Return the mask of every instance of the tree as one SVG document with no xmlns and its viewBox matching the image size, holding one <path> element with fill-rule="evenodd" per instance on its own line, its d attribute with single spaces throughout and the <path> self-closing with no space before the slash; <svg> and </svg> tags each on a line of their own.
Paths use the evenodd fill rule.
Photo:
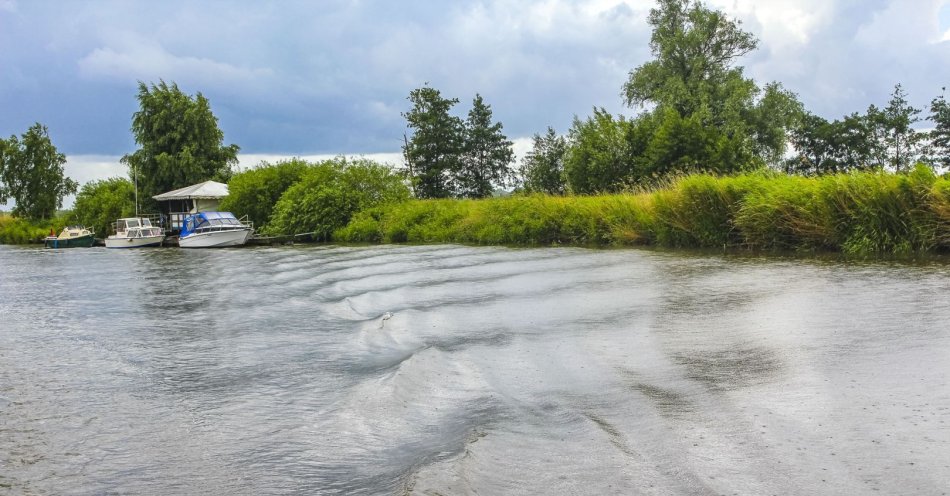
<svg viewBox="0 0 950 496">
<path fill-rule="evenodd" d="M 932 156 L 937 165 L 945 167 L 950 167 L 950 107 L 942 94 L 931 102 L 929 119 L 934 123 L 934 128 L 929 135 Z"/>
<path fill-rule="evenodd" d="M 702 3 L 694 0 L 659 0 L 658 8 L 651 9 L 648 22 L 653 28 L 650 46 L 655 59 L 633 70 L 624 88 L 625 101 L 632 106 L 650 103 L 673 106 L 682 116 L 692 115 L 705 107 L 713 112 L 712 119 L 717 119 L 719 113 L 728 110 L 721 105 L 731 99 L 750 98 L 755 84 L 742 78 L 742 69 L 730 66 L 736 59 L 754 50 L 758 43 L 753 35 L 740 29 L 740 23 L 727 18 L 720 12 L 707 9 Z"/>
<path fill-rule="evenodd" d="M 484 198 L 492 195 L 495 185 L 506 186 L 513 180 L 514 175 L 511 165 L 514 159 L 512 143 L 502 132 L 503 125 L 499 122 L 493 124 L 491 107 L 485 104 L 481 96 L 476 94 L 472 107 L 465 122 L 463 152 L 461 157 L 460 166 L 455 175 L 456 192 L 457 196 L 468 198 Z"/>
<path fill-rule="evenodd" d="M 94 229 L 98 236 L 105 237 L 111 230 L 112 223 L 117 219 L 135 215 L 134 190 L 132 182 L 125 178 L 110 178 L 108 179 L 89 182 L 83 185 L 76 197 L 73 209 L 77 222 Z"/>
<path fill-rule="evenodd" d="M 549 127 L 545 135 L 535 134 L 533 138 L 533 148 L 523 157 L 520 171 L 523 181 L 523 187 L 525 191 L 530 193 L 534 192 L 561 195 L 565 194 L 564 165 L 564 159 L 567 148 L 567 140 L 562 136 L 558 136 L 553 128 Z"/>
<path fill-rule="evenodd" d="M 155 195 L 207 180 L 228 181 L 232 173 L 232 167 L 237 164 L 237 154 L 240 148 L 234 144 L 223 146 L 223 133 L 218 127 L 218 121 L 211 111 L 209 102 L 199 91 L 194 98 L 182 92 L 174 82 L 170 86 L 162 81 L 157 85 L 148 86 L 140 81 L 138 99 L 141 109 L 133 115 L 132 130 L 136 142 L 141 148 L 123 157 L 121 161 L 130 167 L 130 177 L 135 176 L 141 198 L 150 198 Z"/>
<path fill-rule="evenodd" d="M 412 137 L 407 139 L 403 151 L 409 175 L 413 182 L 416 198 L 447 198 L 453 195 L 452 179 L 460 166 L 460 158 L 464 144 L 464 128 L 462 120 L 448 113 L 459 100 L 443 98 L 438 90 L 427 86 L 411 90 L 408 100 L 414 105 L 411 110 L 403 114 L 407 121 L 408 127 L 413 130 Z"/>
<path fill-rule="evenodd" d="M 897 172 L 909 170 L 912 164 L 919 158 L 921 141 L 924 136 L 913 129 L 913 125 L 920 121 L 919 115 L 922 111 L 911 106 L 907 100 L 907 94 L 900 84 L 896 84 L 888 105 L 882 110 L 873 105 L 868 108 L 867 118 L 878 146 L 876 150 L 876 161 L 883 167 L 891 167 Z"/>
<path fill-rule="evenodd" d="M 13 134 L 6 140 L 0 139 L 0 204 L 12 198 L 16 204 L 12 212 L 14 216 L 39 220 L 53 218 L 57 209 L 62 207 L 63 197 L 76 192 L 78 184 L 64 175 L 65 155 L 57 151 L 48 134 L 47 128 L 39 123 L 35 123 L 19 139 Z"/>
<path fill-rule="evenodd" d="M 564 176 L 571 192 L 579 194 L 588 194 L 620 191 L 627 186 L 626 182 L 633 176 L 633 162 L 628 144 L 629 122 L 622 116 L 616 119 L 603 108 L 594 108 L 594 115 L 584 120 L 575 117 L 572 128 L 569 133 L 569 141 L 564 160 Z"/>
<path fill-rule="evenodd" d="M 830 121 L 807 112 L 791 132 L 790 141 L 798 154 L 786 162 L 786 171 L 790 173 L 810 174 L 819 175 L 870 169 L 875 166 L 874 158 L 877 154 L 877 145 L 867 117 L 856 113 L 846 116 L 841 120 Z"/>
<path fill-rule="evenodd" d="M 753 35 L 742 30 L 739 22 L 727 18 L 723 13 L 708 9 L 698 0 L 659 0 L 659 6 L 651 10 L 648 20 L 653 29 L 650 46 L 655 59 L 631 71 L 623 90 L 625 102 L 632 107 L 653 107 L 651 112 L 659 122 L 665 123 L 670 134 L 681 142 L 662 143 L 654 141 L 653 150 L 667 150 L 656 155 L 670 154 L 684 158 L 683 162 L 718 165 L 701 167 L 728 172 L 752 168 L 762 164 L 780 162 L 785 151 L 787 131 L 801 112 L 801 105 L 794 94 L 773 82 L 761 90 L 753 80 L 744 78 L 742 68 L 734 65 L 737 59 L 753 51 L 758 43 Z M 702 129 L 700 134 L 678 132 L 681 126 Z M 658 170 L 665 167 L 653 162 L 646 169 Z"/>
</svg>

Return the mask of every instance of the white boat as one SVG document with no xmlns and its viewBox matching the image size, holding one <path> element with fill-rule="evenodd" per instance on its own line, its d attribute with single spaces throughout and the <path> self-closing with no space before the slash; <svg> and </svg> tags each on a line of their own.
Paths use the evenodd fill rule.
<svg viewBox="0 0 950 496">
<path fill-rule="evenodd" d="M 150 220 L 146 218 L 125 218 L 116 220 L 115 227 L 115 234 L 108 236 L 105 240 L 105 246 L 108 248 L 136 248 L 154 246 L 160 246 L 163 241 L 165 236 L 161 228 L 152 226 Z"/>
<path fill-rule="evenodd" d="M 200 212 L 189 216 L 184 219 L 179 238 L 179 247 L 187 248 L 227 247 L 244 245 L 252 234 L 253 228 L 249 225 L 244 223 L 229 212 L 211 212 Z"/>
</svg>

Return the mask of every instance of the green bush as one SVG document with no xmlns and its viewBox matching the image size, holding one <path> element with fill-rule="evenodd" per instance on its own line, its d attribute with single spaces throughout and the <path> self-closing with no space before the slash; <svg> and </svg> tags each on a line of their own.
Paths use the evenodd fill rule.
<svg viewBox="0 0 950 496">
<path fill-rule="evenodd" d="M 121 218 L 134 216 L 135 212 L 134 185 L 126 178 L 110 178 L 103 180 L 90 182 L 83 185 L 76 198 L 73 209 L 75 216 L 76 222 L 90 228 L 94 229 L 97 237 L 104 238 L 111 233 L 112 223 Z"/>
<path fill-rule="evenodd" d="M 409 191 L 400 177 L 388 166 L 364 159 L 349 161 L 342 157 L 310 166 L 297 183 L 287 189 L 275 205 L 269 222 L 263 231 L 267 234 L 286 234 L 313 233 L 314 238 L 320 240 L 332 240 L 334 232 L 346 226 L 357 212 L 385 204 L 402 202 L 409 198 Z"/>
<path fill-rule="evenodd" d="M 285 191 L 298 182 L 305 173 L 311 168 L 312 164 L 300 159 L 295 159 L 280 161 L 275 164 L 263 162 L 255 168 L 235 174 L 228 183 L 229 195 L 220 203 L 220 210 L 229 211 L 240 217 L 247 215 L 249 220 L 260 230 L 265 229 L 275 206 Z"/>
</svg>

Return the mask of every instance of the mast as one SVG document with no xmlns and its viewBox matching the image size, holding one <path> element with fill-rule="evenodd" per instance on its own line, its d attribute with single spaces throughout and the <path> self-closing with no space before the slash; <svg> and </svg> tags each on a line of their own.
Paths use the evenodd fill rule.
<svg viewBox="0 0 950 496">
<path fill-rule="evenodd" d="M 133 163 L 133 171 L 134 187 L 135 209 L 135 217 L 138 218 L 139 214 L 138 208 L 137 187 L 137 169 Z"/>
</svg>

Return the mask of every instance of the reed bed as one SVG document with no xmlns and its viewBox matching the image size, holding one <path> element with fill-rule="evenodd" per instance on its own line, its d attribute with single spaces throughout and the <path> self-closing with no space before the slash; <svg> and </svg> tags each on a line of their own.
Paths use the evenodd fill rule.
<svg viewBox="0 0 950 496">
<path fill-rule="evenodd" d="M 650 245 L 669 247 L 743 249 L 777 251 L 837 251 L 858 256 L 903 255 L 950 250 L 950 179 L 938 177 L 927 168 L 921 166 L 910 173 L 865 172 L 806 178 L 765 172 L 726 177 L 692 175 L 676 179 L 654 190 L 626 194 L 564 197 L 533 195 L 481 200 L 417 200 L 383 206 L 357 214 L 348 225 L 334 233 L 335 241 L 389 243 L 462 243 L 488 245 L 556 245 L 611 246 Z"/>
</svg>

